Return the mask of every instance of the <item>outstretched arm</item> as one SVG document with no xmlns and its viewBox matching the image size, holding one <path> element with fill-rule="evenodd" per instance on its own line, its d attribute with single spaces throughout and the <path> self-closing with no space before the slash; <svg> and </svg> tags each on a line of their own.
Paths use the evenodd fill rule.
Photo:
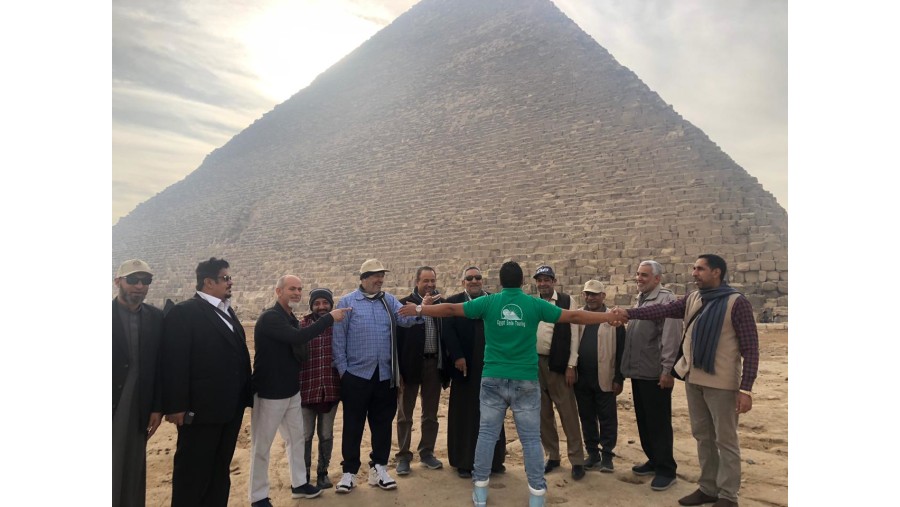
<svg viewBox="0 0 900 507">
<path fill-rule="evenodd" d="M 607 323 L 614 326 L 621 325 L 623 322 L 621 317 L 613 313 L 605 312 L 592 312 L 584 310 L 562 310 L 562 314 L 557 323 L 568 323 L 584 325 Z"/>
<path fill-rule="evenodd" d="M 463 304 L 460 303 L 452 304 L 445 303 L 437 305 L 423 305 L 421 313 L 423 316 L 436 317 L 464 317 Z M 400 315 L 408 317 L 412 317 L 416 316 L 416 305 L 412 303 L 408 303 L 399 310 Z"/>
</svg>

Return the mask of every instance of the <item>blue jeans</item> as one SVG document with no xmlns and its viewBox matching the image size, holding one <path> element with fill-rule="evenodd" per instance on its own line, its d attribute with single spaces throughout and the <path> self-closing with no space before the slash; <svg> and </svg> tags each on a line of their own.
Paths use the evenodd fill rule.
<svg viewBox="0 0 900 507">
<path fill-rule="evenodd" d="M 540 440 L 540 390 L 538 380 L 518 380 L 484 377 L 481 382 L 480 401 L 480 425 L 475 454 L 473 481 L 486 481 L 489 477 L 495 446 L 508 408 L 512 409 L 517 431 L 522 445 L 528 485 L 535 490 L 547 489 L 544 477 L 543 449 Z"/>
</svg>

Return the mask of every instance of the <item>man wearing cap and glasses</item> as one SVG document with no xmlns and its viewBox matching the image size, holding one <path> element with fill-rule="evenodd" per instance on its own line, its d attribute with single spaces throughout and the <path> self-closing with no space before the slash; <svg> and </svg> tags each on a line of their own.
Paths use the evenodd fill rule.
<svg viewBox="0 0 900 507">
<path fill-rule="evenodd" d="M 624 379 L 620 367 L 625 336 L 624 326 L 614 328 L 607 324 L 578 326 L 577 334 L 579 338 L 577 378 L 574 388 L 582 430 L 588 454 L 587 470 L 599 467 L 600 472 L 612 473 L 614 451 L 617 441 L 617 421 L 616 398 L 622 391 Z M 604 300 L 606 295 L 604 286 L 599 280 L 590 280 L 584 284 L 583 293 L 585 304 L 582 309 L 591 312 L 608 312 Z"/>
<path fill-rule="evenodd" d="M 245 408 L 252 405 L 251 366 L 244 330 L 229 302 L 232 292 L 232 281 L 227 260 L 214 258 L 198 263 L 196 270 L 196 295 L 172 307 L 166 316 L 163 346 L 163 409 L 167 421 L 176 424 L 178 433 L 172 480 L 172 507 L 227 506 L 230 489 L 230 467 Z"/>
<path fill-rule="evenodd" d="M 113 506 L 145 506 L 146 474 L 146 443 L 154 434 L 162 421 L 162 396 L 159 371 L 159 351 L 163 328 L 163 315 L 161 310 L 143 302 L 152 281 L 152 271 L 146 262 L 136 259 L 126 261 L 118 268 L 114 281 L 117 288 L 117 295 L 112 304 L 112 377 L 113 409 L 112 436 Z"/>
<path fill-rule="evenodd" d="M 397 388 L 399 381 L 399 368 L 396 335 L 397 326 L 408 327 L 425 322 L 421 316 L 405 317 L 398 313 L 402 306 L 396 297 L 381 290 L 387 270 L 378 259 L 369 259 L 362 264 L 359 271 L 360 285 L 358 289 L 342 297 L 336 308 L 353 308 L 348 317 L 334 326 L 332 342 L 335 365 L 341 377 L 341 399 L 343 404 L 342 463 L 343 474 L 335 492 L 345 494 L 356 486 L 356 474 L 360 466 L 360 446 L 367 418 L 371 433 L 372 450 L 370 454 L 368 484 L 387 490 L 394 489 L 398 486 L 388 473 L 386 468 L 390 455 L 392 422 L 397 410 Z M 426 297 L 422 304 L 431 304 L 431 297 Z"/>
<path fill-rule="evenodd" d="M 573 387 L 575 383 L 580 337 L 576 326 L 570 324 L 541 322 L 537 331 L 537 345 L 541 399 L 541 442 L 548 455 L 548 459 L 545 464 L 545 474 L 560 466 L 559 438 L 554 413 L 554 404 L 559 415 L 567 440 L 567 454 L 572 466 L 571 477 L 576 480 L 584 478 L 584 452 L 578 410 Z M 540 265 L 534 275 L 540 298 L 566 310 L 572 309 L 571 296 L 555 290 L 556 278 L 552 266 Z"/>
</svg>

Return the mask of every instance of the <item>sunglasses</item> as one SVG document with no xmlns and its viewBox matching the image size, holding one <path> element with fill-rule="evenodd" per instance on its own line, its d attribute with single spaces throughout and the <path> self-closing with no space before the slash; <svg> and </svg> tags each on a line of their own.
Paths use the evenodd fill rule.
<svg viewBox="0 0 900 507">
<path fill-rule="evenodd" d="M 226 282 L 230 282 L 233 280 L 232 276 L 228 275 L 223 275 L 225 276 L 219 276 L 215 277 L 216 280 L 221 279 Z"/>
<path fill-rule="evenodd" d="M 470 276 L 465 276 L 465 280 L 468 281 L 478 280 L 479 281 L 483 279 L 482 275 L 468 275 Z"/>
<path fill-rule="evenodd" d="M 125 281 L 130 285 L 137 285 L 139 282 L 146 286 L 152 284 L 152 276 L 144 277 L 140 277 L 132 274 L 125 277 Z"/>
</svg>

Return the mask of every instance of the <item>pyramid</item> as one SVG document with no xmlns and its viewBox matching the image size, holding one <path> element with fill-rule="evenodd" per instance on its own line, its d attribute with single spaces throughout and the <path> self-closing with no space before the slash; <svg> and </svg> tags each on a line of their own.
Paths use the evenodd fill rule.
<svg viewBox="0 0 900 507">
<path fill-rule="evenodd" d="M 528 273 L 544 262 L 554 266 L 560 290 L 579 295 L 584 282 L 594 277 L 607 284 L 607 302 L 627 306 L 637 291 L 631 275 L 641 260 L 655 259 L 665 267 L 664 282 L 679 295 L 694 289 L 689 270 L 698 253 L 719 253 L 729 262 L 730 282 L 749 297 L 757 314 L 765 309 L 787 318 L 787 214 L 774 197 L 695 126 L 688 122 L 548 0 L 423 0 L 292 96 L 210 154 L 195 171 L 139 206 L 112 228 L 113 270 L 124 258 L 143 258 L 157 271 L 149 302 L 178 301 L 193 296 L 195 264 L 212 256 L 228 259 L 235 280 L 233 302 L 242 319 L 252 319 L 273 300 L 273 282 L 284 273 L 300 274 L 307 290 L 321 285 L 344 295 L 358 286 L 358 268 L 364 259 L 377 257 L 391 270 L 384 289 L 399 295 L 411 290 L 416 266 L 433 265 L 444 293 L 458 293 L 460 271 L 476 263 L 486 272 L 488 290 L 499 290 L 498 271 L 503 261 L 514 258 Z"/>
</svg>

